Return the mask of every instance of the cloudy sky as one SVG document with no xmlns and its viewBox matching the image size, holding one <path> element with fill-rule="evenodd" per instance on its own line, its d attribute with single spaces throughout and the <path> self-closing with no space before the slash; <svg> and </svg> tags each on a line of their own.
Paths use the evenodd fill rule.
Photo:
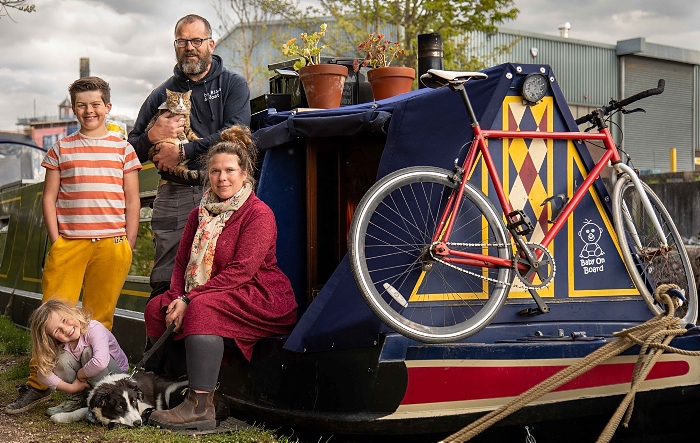
<svg viewBox="0 0 700 443">
<path fill-rule="evenodd" d="M 218 17 L 210 0 L 29 0 L 36 5 L 37 12 L 31 14 L 11 12 L 12 19 L 0 16 L 0 130 L 20 130 L 15 124 L 18 117 L 57 115 L 57 104 L 67 97 L 67 87 L 79 74 L 79 58 L 90 57 L 91 74 L 105 78 L 112 87 L 112 114 L 135 118 L 141 104 L 150 91 L 171 74 L 174 63 L 173 28 L 178 18 L 189 13 L 194 13 L 207 17 L 212 23 L 215 38 L 220 37 Z M 570 38 L 614 44 L 618 40 L 644 36 L 650 42 L 700 51 L 700 3 L 696 0 L 587 0 L 514 0 L 521 12 L 518 19 L 502 25 L 509 28 L 558 35 L 558 27 L 565 22 L 571 22 Z"/>
</svg>

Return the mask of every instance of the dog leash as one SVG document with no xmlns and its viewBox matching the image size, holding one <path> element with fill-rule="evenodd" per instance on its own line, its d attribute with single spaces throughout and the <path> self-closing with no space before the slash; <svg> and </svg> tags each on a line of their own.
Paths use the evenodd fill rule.
<svg viewBox="0 0 700 443">
<path fill-rule="evenodd" d="M 161 336 L 153 345 L 143 356 L 143 357 L 134 367 L 129 376 L 129 378 L 133 377 L 136 373 L 143 369 L 143 366 L 151 357 L 165 341 L 173 331 L 175 324 L 171 323 L 166 330 Z"/>
</svg>

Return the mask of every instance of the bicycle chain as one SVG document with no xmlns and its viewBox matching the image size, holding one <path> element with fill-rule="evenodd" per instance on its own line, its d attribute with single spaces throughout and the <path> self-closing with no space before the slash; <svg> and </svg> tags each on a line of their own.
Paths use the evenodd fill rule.
<svg viewBox="0 0 700 443">
<path fill-rule="evenodd" d="M 499 283 L 517 289 L 529 289 L 529 287 L 525 285 L 519 285 L 514 277 L 513 282 L 505 282 L 476 273 L 444 261 L 434 255 L 432 247 L 430 247 L 430 256 L 436 261 L 456 270 L 479 278 L 494 283 Z M 511 247 L 512 249 L 513 244 L 493 244 L 461 243 L 449 242 L 445 245 L 468 247 Z M 530 242 L 525 245 L 535 245 L 546 249 L 544 246 L 538 243 Z M 548 287 L 550 283 L 549 282 L 543 286 L 544 288 Z M 514 267 L 517 266 L 517 261 L 514 259 Z M 439 242 L 434 242 L 431 246 L 433 246 Z M 554 261 L 552 256 L 552 262 L 554 266 Z M 516 271 L 513 271 L 518 275 L 520 274 Z M 553 281 L 554 275 L 550 281 Z M 521 282 L 520 278 L 516 279 Z"/>
</svg>

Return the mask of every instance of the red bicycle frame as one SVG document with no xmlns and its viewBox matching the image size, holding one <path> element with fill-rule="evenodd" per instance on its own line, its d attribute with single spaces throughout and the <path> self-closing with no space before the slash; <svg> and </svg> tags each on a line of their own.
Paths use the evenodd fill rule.
<svg viewBox="0 0 700 443">
<path fill-rule="evenodd" d="M 614 164 L 621 161 L 617 148 L 607 127 L 602 128 L 598 133 L 564 132 L 511 131 L 501 130 L 483 130 L 477 123 L 473 124 L 474 140 L 462 166 L 466 173 L 465 180 L 469 180 L 469 173 L 472 169 L 477 158 L 477 153 L 481 153 L 489 175 L 504 213 L 509 214 L 513 212 L 513 208 L 505 196 L 500 178 L 486 142 L 487 139 L 515 139 L 513 138 L 582 141 L 596 140 L 604 143 L 605 153 L 598 161 L 563 209 L 557 219 L 541 242 L 546 248 L 561 229 L 568 218 L 610 160 Z M 464 186 L 459 186 L 458 191 L 450 196 L 435 233 L 432 239 L 433 243 L 437 243 L 436 252 L 446 262 L 463 265 L 494 268 L 499 267 L 513 267 L 513 261 L 488 255 L 452 250 L 447 246 L 456 216 L 450 216 L 457 212 L 464 193 Z"/>
</svg>

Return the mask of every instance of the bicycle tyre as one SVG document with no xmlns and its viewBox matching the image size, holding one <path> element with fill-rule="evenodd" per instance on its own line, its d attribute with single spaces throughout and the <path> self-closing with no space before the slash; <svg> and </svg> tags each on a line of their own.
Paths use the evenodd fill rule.
<svg viewBox="0 0 700 443">
<path fill-rule="evenodd" d="M 358 205 L 351 224 L 349 244 L 349 254 L 352 273 L 360 291 L 372 311 L 391 328 L 409 338 L 428 343 L 442 343 L 458 341 L 476 333 L 492 320 L 506 300 L 514 274 L 513 268 L 473 268 L 476 274 L 496 280 L 490 281 L 457 270 L 436 260 L 429 271 L 424 270 L 421 261 L 430 245 L 441 211 L 448 197 L 457 186 L 450 178 L 451 173 L 444 169 L 425 167 L 410 167 L 389 174 L 370 188 Z M 470 183 L 466 181 L 462 204 L 454 225 L 451 241 L 501 245 L 488 247 L 488 254 L 512 260 L 512 250 L 504 223 L 487 197 Z M 391 297 L 383 283 L 389 284 L 406 298 L 408 306 L 403 307 Z M 449 246 L 454 249 L 468 249 L 472 252 L 487 253 L 486 247 Z M 476 233 L 469 230 L 476 227 Z"/>
<path fill-rule="evenodd" d="M 673 249 L 663 254 L 658 252 L 659 236 L 643 206 L 639 193 L 628 175 L 624 175 L 616 183 L 613 194 L 613 220 L 624 262 L 633 281 L 652 313 L 657 314 L 663 312 L 663 307 L 654 300 L 653 295 L 655 288 L 664 283 L 676 284 L 685 291 L 686 301 L 677 312 L 677 316 L 681 318 L 683 324 L 695 323 L 698 309 L 697 290 L 692 267 L 681 237 L 668 212 L 658 197 L 646 183 L 641 182 L 644 189 L 664 232 L 666 243 Z M 630 214 L 628 221 L 633 224 L 640 240 L 641 248 L 635 246 L 631 231 L 626 223 L 625 206 Z"/>
</svg>

